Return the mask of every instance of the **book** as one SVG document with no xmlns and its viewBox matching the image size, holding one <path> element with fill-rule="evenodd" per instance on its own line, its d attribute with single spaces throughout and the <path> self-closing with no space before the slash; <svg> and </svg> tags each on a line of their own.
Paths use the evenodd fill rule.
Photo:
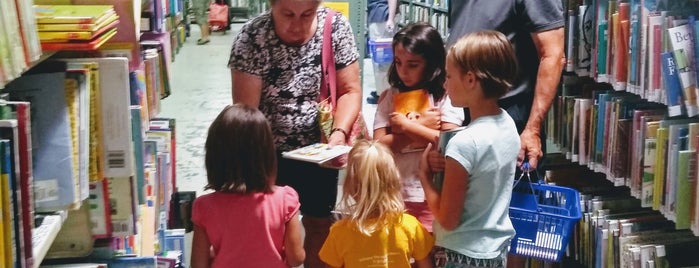
<svg viewBox="0 0 699 268">
<path fill-rule="evenodd" d="M 447 145 L 450 139 L 455 136 L 459 132 L 467 128 L 467 126 L 462 126 L 456 128 L 440 132 L 437 149 L 442 153 L 444 153 Z M 433 179 L 433 183 L 434 182 L 438 189 L 441 189 L 444 177 L 444 172 L 434 173 Z"/>
<path fill-rule="evenodd" d="M 31 244 L 32 238 L 32 234 L 34 227 L 34 207 L 33 180 L 32 169 L 33 165 L 32 158 L 31 133 L 31 127 L 30 102 L 3 101 L 2 103 L 10 112 L 6 119 L 12 119 L 16 120 L 17 138 L 17 151 L 19 155 L 19 182 L 21 201 L 21 216 L 24 230 L 30 230 L 24 232 L 24 240 L 25 244 Z"/>
<path fill-rule="evenodd" d="M 71 130 L 65 91 L 66 64 L 57 62 L 46 62 L 39 66 L 35 67 L 37 73 L 27 74 L 15 80 L 5 88 L 11 99 L 31 102 L 33 107 L 31 116 L 33 167 L 35 210 L 42 212 L 50 212 L 69 208 L 78 201 L 75 185 L 73 163 L 73 151 Z"/>
<path fill-rule="evenodd" d="M 399 92 L 393 95 L 393 108 L 394 112 L 404 115 L 410 120 L 418 120 L 422 114 L 424 112 L 433 105 L 433 102 L 431 96 L 427 90 L 421 89 L 412 90 L 403 92 Z M 423 150 L 426 146 L 426 142 L 420 141 L 415 141 L 401 150 L 402 153 L 414 152 Z"/>
<path fill-rule="evenodd" d="M 696 67 L 692 64 L 694 60 L 694 48 L 692 32 L 692 26 L 685 24 L 683 25 L 674 27 L 667 29 L 669 39 L 677 68 L 680 83 L 688 116 L 694 116 L 699 114 L 699 106 L 697 106 L 697 94 Z"/>
<path fill-rule="evenodd" d="M 53 32 L 93 32 L 97 30 L 101 29 L 119 19 L 119 17 L 115 12 L 110 16 L 104 18 L 106 19 L 92 23 L 85 23 L 63 24 L 37 24 L 37 28 L 40 33 Z"/>
<path fill-rule="evenodd" d="M 98 120 L 102 135 L 101 145 L 102 149 L 103 177 L 129 177 L 133 175 L 133 156 L 132 135 L 129 106 L 130 87 L 128 77 L 128 59 L 121 57 L 107 57 L 105 58 L 87 58 L 65 59 L 66 61 L 75 62 L 91 63 L 96 62 L 99 66 L 99 116 Z"/>
<path fill-rule="evenodd" d="M 38 24 L 93 24 L 105 19 L 114 14 L 114 10 L 112 5 L 35 5 L 34 8 L 36 19 Z"/>
<path fill-rule="evenodd" d="M 13 190 L 13 183 L 10 179 L 9 173 L 0 172 L 2 175 L 0 178 L 2 184 L 0 188 L 0 192 L 3 194 L 1 202 L 2 202 L 2 231 L 4 239 L 2 242 L 4 251 L 3 266 L 6 267 L 12 267 L 16 266 L 18 262 L 17 247 L 17 243 L 15 242 L 16 232 L 14 226 L 16 213 L 13 204 L 15 197 L 15 193 Z M 9 140 L 0 140 L 0 165 L 2 166 L 2 170 L 9 169 L 10 163 L 6 161 L 9 157 Z M 5 157 L 7 151 L 8 156 Z"/>
<path fill-rule="evenodd" d="M 42 49 L 51 51 L 58 50 L 95 50 L 99 48 L 117 34 L 117 28 L 112 28 L 112 29 L 94 38 L 88 42 L 71 42 L 49 43 L 41 43 Z"/>
<path fill-rule="evenodd" d="M 324 143 L 316 143 L 310 145 L 299 148 L 291 151 L 283 152 L 282 157 L 296 160 L 314 163 L 321 164 L 328 161 L 349 153 L 352 147 L 344 145 L 338 145 L 331 147 Z"/>
<path fill-rule="evenodd" d="M 109 196 L 107 179 L 104 178 L 98 181 L 90 182 L 90 196 L 88 200 L 90 209 L 91 231 L 93 238 L 109 238 L 112 236 L 111 207 L 109 200 Z"/>
<path fill-rule="evenodd" d="M 119 21 L 114 19 L 112 22 L 96 30 L 92 31 L 54 31 L 50 32 L 46 31 L 42 31 L 38 33 L 39 39 L 43 42 L 50 42 L 54 43 L 67 42 L 73 40 L 82 40 L 84 41 L 91 40 L 99 36 L 108 31 L 114 29 L 118 25 Z"/>
</svg>

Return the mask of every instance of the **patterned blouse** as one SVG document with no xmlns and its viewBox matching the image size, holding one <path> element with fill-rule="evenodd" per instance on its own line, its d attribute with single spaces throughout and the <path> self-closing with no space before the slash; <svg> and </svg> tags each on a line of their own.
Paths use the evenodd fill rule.
<svg viewBox="0 0 699 268">
<path fill-rule="evenodd" d="M 328 9 L 320 6 L 317 11 L 318 27 L 312 38 L 306 43 L 300 46 L 290 46 L 283 43 L 275 33 L 270 12 L 266 12 L 246 23 L 234 41 L 228 66 L 233 69 L 261 77 L 263 84 L 259 109 L 265 114 L 271 125 L 278 151 L 285 151 L 314 143 L 320 141 L 320 131 L 318 125 L 317 103 L 319 98 L 321 77 L 321 53 L 324 23 Z M 347 19 L 338 12 L 332 20 L 332 36 L 334 53 L 337 69 L 341 69 L 355 62 L 359 57 L 352 29 Z"/>
</svg>

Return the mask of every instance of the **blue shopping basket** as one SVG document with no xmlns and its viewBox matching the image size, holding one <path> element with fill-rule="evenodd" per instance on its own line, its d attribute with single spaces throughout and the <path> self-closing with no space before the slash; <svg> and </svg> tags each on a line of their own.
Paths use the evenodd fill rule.
<svg viewBox="0 0 699 268">
<path fill-rule="evenodd" d="M 580 201 L 578 191 L 565 187 L 543 184 L 536 173 L 538 182 L 522 181 L 525 174 L 529 177 L 528 165 L 525 165 L 523 174 L 514 182 L 511 203 L 510 201 L 509 216 L 516 232 L 511 242 L 510 253 L 546 261 L 560 261 L 565 254 L 565 250 L 577 222 L 581 217 Z"/>
</svg>

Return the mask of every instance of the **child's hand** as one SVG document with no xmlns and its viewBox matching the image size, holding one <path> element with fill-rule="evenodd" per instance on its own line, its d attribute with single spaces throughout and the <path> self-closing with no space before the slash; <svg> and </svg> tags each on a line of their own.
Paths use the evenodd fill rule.
<svg viewBox="0 0 699 268">
<path fill-rule="evenodd" d="M 432 169 L 430 160 L 430 156 L 429 156 L 432 150 L 432 143 L 428 143 L 426 148 L 425 149 L 422 154 L 421 160 L 419 164 L 419 172 L 420 176 L 419 176 L 421 180 L 429 180 L 429 178 L 431 178 Z"/>
<path fill-rule="evenodd" d="M 435 149 L 436 150 L 430 150 L 428 153 L 428 164 L 429 162 L 430 171 L 434 173 L 443 172 L 445 168 L 445 157 L 442 153 Z"/>
<path fill-rule="evenodd" d="M 395 112 L 391 112 L 390 116 L 391 132 L 394 133 L 398 134 L 406 132 L 405 131 L 405 126 L 410 123 L 410 120 L 403 114 Z"/>
<path fill-rule="evenodd" d="M 421 116 L 417 119 L 418 123 L 419 123 L 424 126 L 429 128 L 438 130 L 441 129 L 441 111 L 436 107 L 432 107 L 421 113 Z"/>
</svg>

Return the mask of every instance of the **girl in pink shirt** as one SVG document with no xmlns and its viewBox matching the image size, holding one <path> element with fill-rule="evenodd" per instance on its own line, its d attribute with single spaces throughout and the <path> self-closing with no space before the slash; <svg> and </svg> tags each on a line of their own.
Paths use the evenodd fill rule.
<svg viewBox="0 0 699 268">
<path fill-rule="evenodd" d="M 205 161 L 208 184 L 204 187 L 215 192 L 198 197 L 193 204 L 192 219 L 194 226 L 191 267 L 288 267 L 301 265 L 305 257 L 298 213 L 300 205 L 296 191 L 287 186 L 275 186 L 276 176 L 276 153 L 271 129 L 264 115 L 260 111 L 243 104 L 235 104 L 224 109 L 210 126 L 205 146 L 206 150 Z"/>
</svg>

